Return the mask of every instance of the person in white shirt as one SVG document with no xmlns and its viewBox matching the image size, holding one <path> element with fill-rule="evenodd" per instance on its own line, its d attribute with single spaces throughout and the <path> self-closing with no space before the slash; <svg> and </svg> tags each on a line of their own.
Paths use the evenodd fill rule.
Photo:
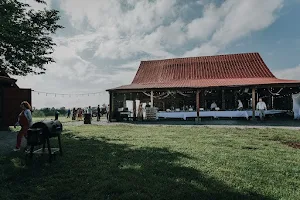
<svg viewBox="0 0 300 200">
<path fill-rule="evenodd" d="M 237 109 L 239 110 L 243 110 L 243 105 L 241 101 L 242 100 L 238 100 L 238 108 Z"/>
<path fill-rule="evenodd" d="M 90 105 L 87 110 L 87 113 L 90 114 L 91 120 L 92 118 L 92 109 Z"/>
<path fill-rule="evenodd" d="M 256 108 L 259 112 L 259 116 L 262 121 L 265 116 L 265 110 L 267 110 L 267 107 L 265 103 L 262 99 L 263 98 L 259 98 L 259 102 L 257 104 Z"/>
<path fill-rule="evenodd" d="M 211 105 L 211 110 L 215 110 L 217 107 L 217 105 L 214 101 Z"/>
</svg>

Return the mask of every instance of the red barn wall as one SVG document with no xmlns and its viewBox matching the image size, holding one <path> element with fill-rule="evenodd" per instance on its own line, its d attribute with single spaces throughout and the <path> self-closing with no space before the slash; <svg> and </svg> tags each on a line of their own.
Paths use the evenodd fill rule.
<svg viewBox="0 0 300 200">
<path fill-rule="evenodd" d="M 22 101 L 28 101 L 31 106 L 32 101 L 31 96 L 31 89 L 10 88 L 9 88 L 4 88 L 2 94 L 2 124 L 5 126 L 10 126 L 14 125 L 17 121 L 19 113 L 21 112 L 20 105 Z"/>
</svg>

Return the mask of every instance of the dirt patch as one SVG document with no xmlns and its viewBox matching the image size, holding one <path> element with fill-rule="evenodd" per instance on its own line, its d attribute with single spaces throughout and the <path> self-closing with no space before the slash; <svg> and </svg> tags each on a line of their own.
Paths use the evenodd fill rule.
<svg viewBox="0 0 300 200">
<path fill-rule="evenodd" d="M 300 142 L 285 142 L 284 144 L 288 145 L 288 146 L 296 149 L 300 149 Z"/>
<path fill-rule="evenodd" d="M 259 148 L 248 146 L 243 146 L 242 149 L 251 150 L 257 150 Z"/>
</svg>

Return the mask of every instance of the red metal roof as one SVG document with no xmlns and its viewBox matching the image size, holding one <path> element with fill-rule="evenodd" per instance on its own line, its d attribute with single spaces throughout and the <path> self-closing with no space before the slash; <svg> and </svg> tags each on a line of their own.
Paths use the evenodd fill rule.
<svg viewBox="0 0 300 200">
<path fill-rule="evenodd" d="M 168 88 L 198 88 L 224 86 L 258 85 L 288 83 L 300 83 L 300 81 L 277 79 L 268 68 L 259 54 L 260 53 L 244 53 L 240 54 L 222 55 L 185 58 L 180 58 L 160 60 L 142 61 L 137 72 L 132 84 L 119 87 L 111 90 L 135 89 Z"/>
</svg>

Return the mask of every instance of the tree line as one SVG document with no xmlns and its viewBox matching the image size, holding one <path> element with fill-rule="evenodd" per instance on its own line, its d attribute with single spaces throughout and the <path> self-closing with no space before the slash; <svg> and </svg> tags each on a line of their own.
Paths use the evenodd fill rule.
<svg viewBox="0 0 300 200">
<path fill-rule="evenodd" d="M 60 116 L 64 116 L 67 115 L 67 109 L 64 107 L 60 107 L 62 108 L 57 109 L 53 107 L 51 108 L 45 108 L 37 109 L 33 109 L 32 116 L 35 117 L 42 117 L 55 116 L 55 112 L 58 111 Z"/>
</svg>

